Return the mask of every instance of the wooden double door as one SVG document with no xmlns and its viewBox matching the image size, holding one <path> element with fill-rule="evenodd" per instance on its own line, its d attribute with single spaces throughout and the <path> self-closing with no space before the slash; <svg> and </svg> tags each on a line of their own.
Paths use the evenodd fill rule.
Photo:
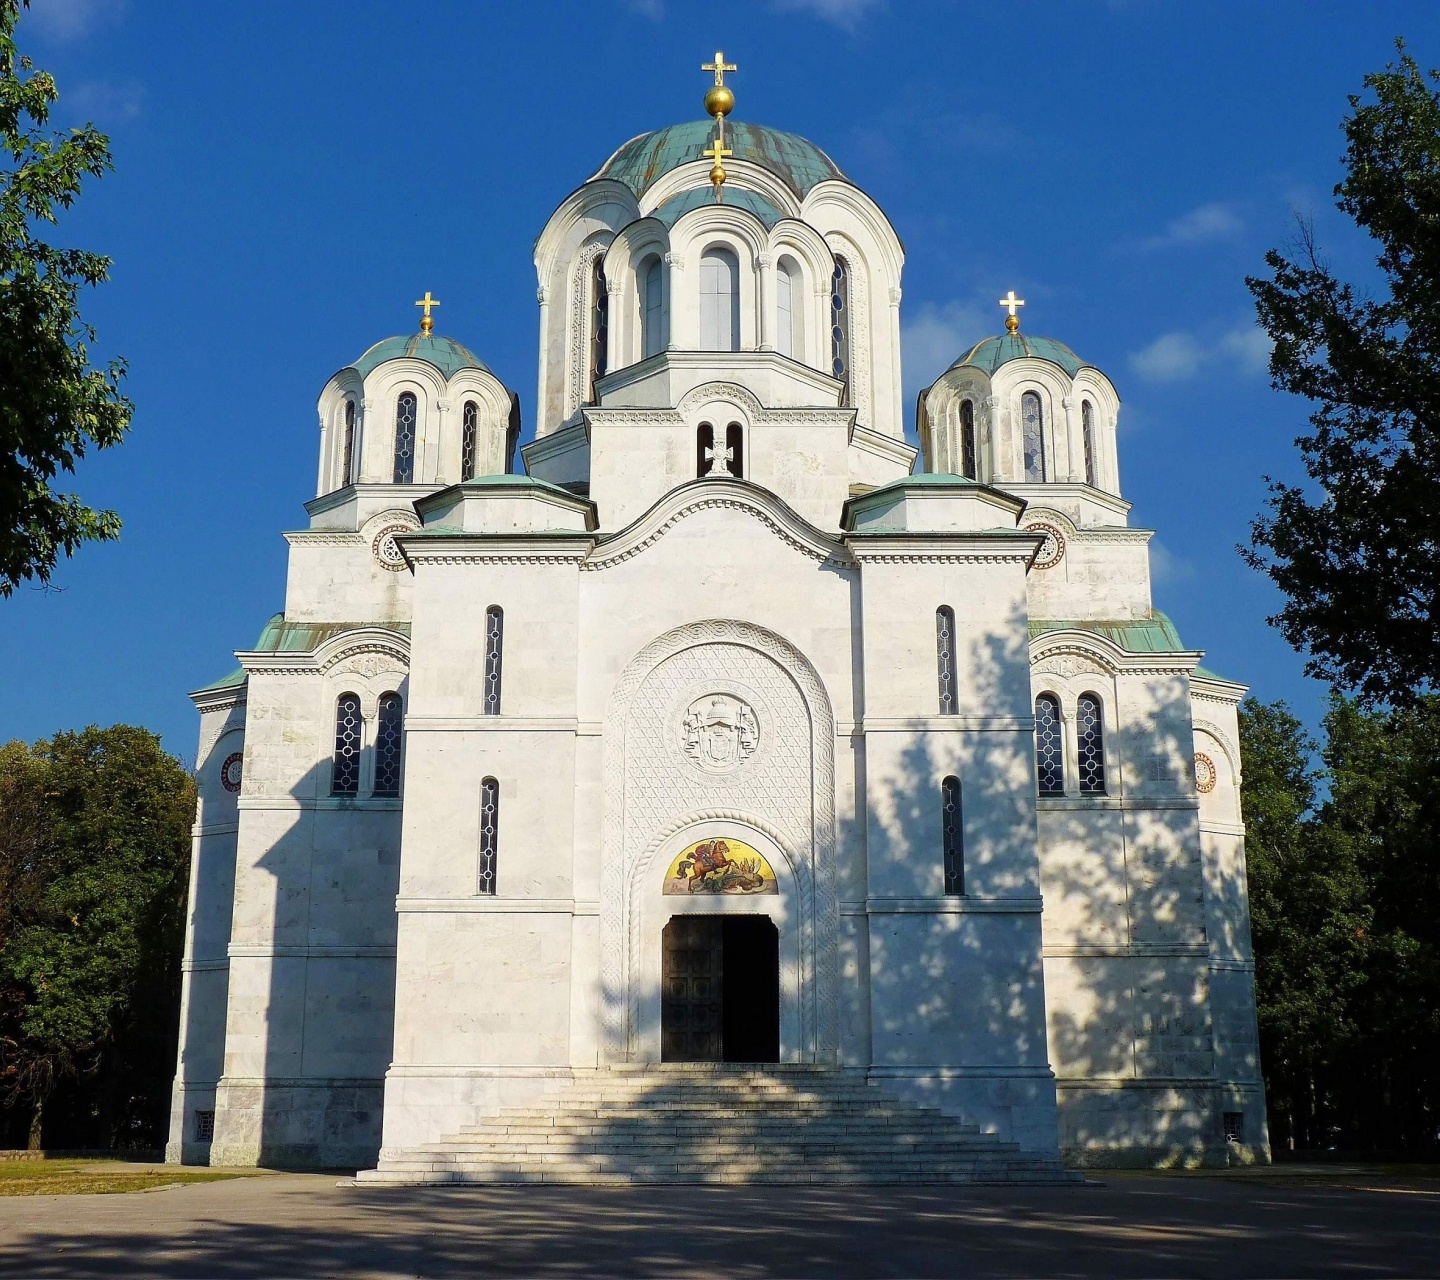
<svg viewBox="0 0 1440 1280">
<path fill-rule="evenodd" d="M 779 1004 L 778 931 L 768 916 L 747 914 L 720 916 L 682 915 L 670 919 L 662 934 L 662 1060 L 669 1062 L 779 1062 Z"/>
</svg>

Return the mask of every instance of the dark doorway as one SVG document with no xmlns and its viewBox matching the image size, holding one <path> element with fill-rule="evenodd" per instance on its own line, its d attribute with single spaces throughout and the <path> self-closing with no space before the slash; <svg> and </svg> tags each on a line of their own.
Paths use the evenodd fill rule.
<svg viewBox="0 0 1440 1280">
<path fill-rule="evenodd" d="M 778 931 L 768 916 L 744 915 L 723 916 L 673 916 L 662 933 L 662 1061 L 779 1062 Z"/>
</svg>

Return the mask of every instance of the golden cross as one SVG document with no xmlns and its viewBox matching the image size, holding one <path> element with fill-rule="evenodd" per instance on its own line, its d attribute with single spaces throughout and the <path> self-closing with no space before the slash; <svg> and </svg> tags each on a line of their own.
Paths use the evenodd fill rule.
<svg viewBox="0 0 1440 1280">
<path fill-rule="evenodd" d="M 739 70 L 735 64 L 725 64 L 723 52 L 717 50 L 714 56 L 714 62 L 710 64 L 702 64 L 701 70 L 714 72 L 714 82 L 717 87 L 724 87 L 724 73 Z"/>
<path fill-rule="evenodd" d="M 1025 304 L 1025 300 L 1016 298 L 1014 290 L 1010 289 L 1006 297 L 999 300 L 998 305 L 1007 309 L 1006 329 L 1008 333 L 1013 334 L 1018 331 L 1019 325 L 1017 309 Z"/>
<path fill-rule="evenodd" d="M 721 168 L 721 162 L 723 158 L 733 155 L 733 150 L 723 146 L 723 141 L 718 137 L 711 147 L 702 152 L 702 156 L 713 159 L 717 168 Z"/>
<path fill-rule="evenodd" d="M 427 290 L 423 299 L 417 301 L 413 304 L 424 309 L 420 327 L 422 332 L 427 334 L 432 331 L 434 323 L 430 313 L 432 308 L 440 306 L 440 302 L 432 298 L 431 292 Z"/>
</svg>

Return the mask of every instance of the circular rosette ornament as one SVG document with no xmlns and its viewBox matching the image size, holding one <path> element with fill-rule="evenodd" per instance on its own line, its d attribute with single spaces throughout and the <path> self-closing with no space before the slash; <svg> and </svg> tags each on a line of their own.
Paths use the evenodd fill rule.
<svg viewBox="0 0 1440 1280">
<path fill-rule="evenodd" d="M 1216 767 L 1211 757 L 1202 752 L 1197 752 L 1194 757 L 1194 764 L 1197 793 L 1207 794 L 1213 791 L 1216 785 L 1218 777 Z"/>
<path fill-rule="evenodd" d="M 1033 568 L 1040 570 L 1049 569 L 1060 563 L 1066 552 L 1066 540 L 1062 531 L 1053 524 L 1038 521 L 1024 526 L 1026 532 L 1041 535 L 1044 539 L 1033 563 Z"/>
<path fill-rule="evenodd" d="M 221 767 L 220 776 L 222 785 L 227 792 L 238 793 L 241 789 L 243 774 L 243 753 L 235 752 L 226 757 Z"/>
</svg>

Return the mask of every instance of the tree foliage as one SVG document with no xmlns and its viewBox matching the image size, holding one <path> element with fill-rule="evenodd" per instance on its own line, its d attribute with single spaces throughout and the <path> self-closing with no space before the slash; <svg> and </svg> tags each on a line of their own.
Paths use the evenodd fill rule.
<svg viewBox="0 0 1440 1280">
<path fill-rule="evenodd" d="M 103 368 L 92 368 L 88 348 L 96 334 L 79 316 L 79 290 L 106 280 L 111 259 L 90 252 L 52 247 L 39 237 L 40 228 L 57 222 L 57 210 L 71 207 L 86 176 L 99 177 L 112 167 L 108 139 L 91 125 L 63 133 L 47 133 L 46 124 L 58 94 L 54 79 L 17 52 L 14 33 L 24 0 L 0 0 L 0 265 L 0 596 L 7 596 L 24 580 L 48 581 L 61 553 L 69 555 L 84 541 L 116 538 L 121 523 L 114 512 L 92 510 L 75 495 L 55 492 L 51 486 L 61 472 L 72 472 L 89 447 L 103 448 L 117 443 L 128 429 L 133 406 L 119 391 L 125 365 L 115 360 Z"/>
<path fill-rule="evenodd" d="M 1440 699 L 1427 696 L 1399 710 L 1374 711 L 1336 694 L 1324 722 L 1323 771 L 1311 767 L 1316 746 L 1284 704 L 1247 700 L 1241 710 L 1244 804 L 1262 1063 L 1266 1078 L 1272 1142 L 1281 1146 L 1423 1151 L 1440 1144 L 1440 835 Z"/>
<path fill-rule="evenodd" d="M 0 749 L 0 1079 L 1 1100 L 39 1110 L 58 1083 L 106 1073 L 143 1079 L 137 1087 L 164 1100 L 173 1063 L 194 786 L 192 778 L 148 730 L 123 725 L 58 735 L 30 746 L 14 741 Z M 153 1099 L 114 1098 L 104 1089 L 110 1115 L 100 1117 L 107 1131 L 91 1139 L 99 1145 L 119 1145 L 137 1127 L 136 1107 L 153 1109 Z M 133 1070 L 136 1053 L 146 1061 L 143 1073 Z"/>
<path fill-rule="evenodd" d="M 1295 256 L 1267 253 L 1269 276 L 1248 279 L 1261 323 L 1273 342 L 1270 370 L 1274 387 L 1314 401 L 1310 433 L 1296 440 L 1312 485 L 1293 485 L 1269 479 L 1268 511 L 1253 522 L 1248 561 L 1271 577 L 1287 598 L 1273 622 L 1291 644 L 1308 655 L 1308 673 L 1361 693 L 1368 701 L 1401 704 L 1427 689 L 1440 689 L 1440 630 L 1435 625 L 1440 566 L 1436 513 L 1440 511 L 1440 91 L 1440 72 L 1423 72 L 1400 44 L 1398 62 L 1364 80 L 1371 97 L 1352 96 L 1343 128 L 1347 141 L 1344 178 L 1335 189 L 1338 207 L 1376 242 L 1381 293 L 1374 298 L 1336 275 L 1320 255 L 1312 228 L 1302 222 Z"/>
</svg>

